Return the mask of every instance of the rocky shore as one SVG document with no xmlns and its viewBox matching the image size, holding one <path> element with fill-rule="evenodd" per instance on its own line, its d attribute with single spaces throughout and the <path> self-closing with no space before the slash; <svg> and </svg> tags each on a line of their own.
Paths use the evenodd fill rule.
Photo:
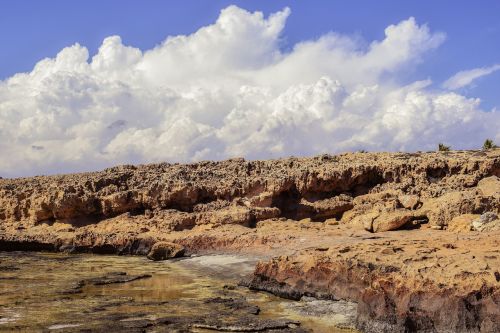
<svg viewBox="0 0 500 333">
<path fill-rule="evenodd" d="M 185 255 L 220 252 L 253 254 L 265 258 L 242 283 L 253 289 L 269 291 L 280 296 L 295 299 L 308 296 L 324 299 L 339 299 L 357 302 L 356 327 L 366 332 L 500 332 L 500 149 L 486 151 L 464 151 L 421 153 L 361 153 L 261 161 L 234 160 L 188 164 L 159 164 L 115 167 L 99 172 L 14 179 L 0 179 L 0 251 L 19 250 L 36 250 L 150 255 L 153 247 L 163 249 L 162 260 L 174 248 Z"/>
</svg>

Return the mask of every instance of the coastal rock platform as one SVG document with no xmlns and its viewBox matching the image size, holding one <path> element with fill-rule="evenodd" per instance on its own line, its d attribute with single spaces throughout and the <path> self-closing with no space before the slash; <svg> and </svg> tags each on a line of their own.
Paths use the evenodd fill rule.
<svg viewBox="0 0 500 333">
<path fill-rule="evenodd" d="M 0 251 L 20 250 L 82 252 L 147 255 L 157 242 L 167 242 L 181 245 L 185 255 L 213 253 L 248 253 L 264 258 L 241 283 L 253 289 L 265 290 L 286 298 L 299 299 L 307 295 L 322 299 L 340 299 L 357 302 L 356 327 L 365 332 L 499 332 L 500 325 L 500 149 L 485 151 L 463 151 L 420 153 L 356 153 L 263 161 L 232 160 L 189 164 L 158 164 L 114 167 L 100 172 L 0 180 Z"/>
</svg>

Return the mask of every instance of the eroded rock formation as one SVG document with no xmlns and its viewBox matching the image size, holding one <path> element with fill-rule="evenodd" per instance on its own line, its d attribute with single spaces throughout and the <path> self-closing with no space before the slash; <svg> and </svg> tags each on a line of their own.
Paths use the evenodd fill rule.
<svg viewBox="0 0 500 333">
<path fill-rule="evenodd" d="M 348 299 L 358 302 L 357 327 L 369 332 L 398 331 L 458 332 L 463 331 L 492 332 L 499 330 L 500 248 L 500 149 L 487 151 L 416 153 L 362 153 L 250 162 L 241 159 L 190 164 L 160 164 L 116 167 L 93 173 L 14 179 L 0 179 L 0 250 L 34 250 L 89 251 L 99 253 L 148 254 L 156 242 L 172 242 L 183 246 L 188 254 L 215 251 L 238 251 L 277 257 L 258 265 L 249 286 L 293 298 L 311 294 L 319 297 Z"/>
</svg>

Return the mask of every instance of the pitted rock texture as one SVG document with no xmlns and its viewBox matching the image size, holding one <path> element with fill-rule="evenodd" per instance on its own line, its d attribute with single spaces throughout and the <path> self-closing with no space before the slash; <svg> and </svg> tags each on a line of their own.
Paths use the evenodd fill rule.
<svg viewBox="0 0 500 333">
<path fill-rule="evenodd" d="M 465 151 L 422 153 L 361 153 L 262 161 L 233 160 L 190 164 L 159 164 L 117 167 L 91 173 L 16 179 L 0 179 L 0 250 L 49 250 L 147 255 L 156 242 L 170 242 L 182 246 L 187 254 L 214 252 L 244 252 L 275 259 L 259 264 L 248 286 L 293 298 L 309 295 L 327 298 L 342 298 L 358 302 L 357 327 L 368 332 L 497 332 L 500 319 L 499 283 L 500 279 L 499 220 L 492 218 L 500 215 L 500 149 L 485 151 Z"/>
<path fill-rule="evenodd" d="M 259 221 L 279 217 L 295 219 L 309 218 L 318 221 L 334 218 L 374 232 L 398 229 L 415 221 L 446 227 L 454 217 L 464 214 L 499 213 L 500 150 L 484 152 L 462 152 L 413 154 L 395 153 L 364 153 L 250 162 L 239 159 L 217 162 L 202 162 L 188 165 L 166 164 L 115 167 L 100 172 L 55 176 L 0 180 L 0 218 L 5 232 L 15 229 L 17 235 L 24 235 L 18 230 L 28 230 L 38 227 L 48 227 L 47 232 L 73 234 L 74 241 L 85 246 L 103 242 L 98 234 L 108 224 L 129 224 L 128 231 L 133 233 L 179 231 L 203 224 L 217 225 L 234 224 L 252 227 Z"/>
<path fill-rule="evenodd" d="M 157 242 L 152 246 L 150 251 L 147 256 L 148 259 L 155 261 L 165 260 L 173 258 L 181 257 L 184 253 L 184 249 L 181 245 L 173 243 L 167 242 Z"/>
<path fill-rule="evenodd" d="M 404 235 L 400 233 L 382 234 L 380 238 L 370 239 L 359 237 L 326 247 L 301 250 L 293 255 L 284 255 L 259 263 L 252 278 L 246 285 L 257 290 L 266 290 L 281 296 L 296 299 L 304 295 L 329 298 L 354 300 L 358 302 L 357 327 L 365 332 L 499 332 L 500 325 L 500 232 L 492 233 L 486 238 L 483 233 L 470 234 L 466 237 L 444 231 L 427 230 L 408 230 Z"/>
</svg>

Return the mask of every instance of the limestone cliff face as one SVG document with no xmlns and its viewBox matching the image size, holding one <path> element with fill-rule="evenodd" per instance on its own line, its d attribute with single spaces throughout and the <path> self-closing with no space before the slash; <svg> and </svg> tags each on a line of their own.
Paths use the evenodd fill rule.
<svg viewBox="0 0 500 333">
<path fill-rule="evenodd" d="M 54 176 L 0 180 L 0 226 L 4 240 L 28 239 L 64 243 L 68 242 L 85 246 L 99 245 L 124 246 L 145 233 L 159 234 L 190 229 L 197 225 L 212 225 L 237 224 L 252 228 L 259 221 L 274 218 L 309 219 L 320 222 L 334 218 L 358 228 L 379 232 L 425 223 L 444 228 L 457 216 L 470 213 L 499 212 L 498 177 L 500 173 L 500 150 L 486 152 L 463 152 L 408 154 L 400 153 L 362 153 L 250 162 L 239 159 L 217 162 L 203 162 L 192 164 L 159 164 L 115 167 L 99 172 Z"/>
</svg>

